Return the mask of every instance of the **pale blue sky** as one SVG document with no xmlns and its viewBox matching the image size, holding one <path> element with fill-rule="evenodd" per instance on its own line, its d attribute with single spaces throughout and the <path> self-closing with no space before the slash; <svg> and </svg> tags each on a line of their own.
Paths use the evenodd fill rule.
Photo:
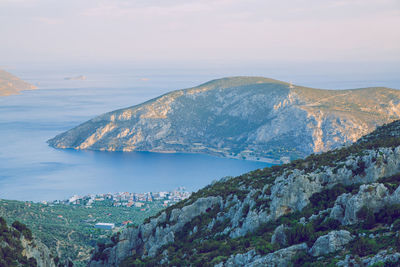
<svg viewBox="0 0 400 267">
<path fill-rule="evenodd" d="M 4 62 L 32 62 L 43 61 L 47 62 L 96 61 L 197 61 L 217 60 L 256 61 L 373 61 L 400 61 L 400 0 L 202 0 L 47 0 L 0 0 L 0 59 Z"/>
</svg>

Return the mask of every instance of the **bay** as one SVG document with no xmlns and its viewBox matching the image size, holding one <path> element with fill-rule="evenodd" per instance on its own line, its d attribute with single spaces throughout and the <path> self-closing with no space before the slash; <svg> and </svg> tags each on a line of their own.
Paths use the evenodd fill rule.
<svg viewBox="0 0 400 267">
<path fill-rule="evenodd" d="M 9 71 L 25 80 L 38 86 L 40 90 L 26 91 L 19 95 L 0 98 L 0 198 L 35 201 L 64 199 L 73 195 L 127 191 L 138 193 L 142 192 L 172 190 L 183 185 L 187 190 L 195 191 L 215 180 L 225 176 L 234 176 L 269 165 L 265 163 L 221 158 L 196 154 L 164 154 L 140 152 L 111 152 L 60 150 L 49 147 L 46 142 L 50 138 L 92 118 L 103 113 L 141 103 L 172 90 L 192 87 L 215 78 L 239 75 L 263 76 L 292 82 L 296 84 L 318 88 L 343 89 L 373 86 L 385 86 L 395 88 L 400 88 L 398 69 L 390 65 L 359 65 L 340 64 L 340 68 L 334 65 L 291 65 L 275 64 L 270 65 L 230 67 L 224 65 L 204 66 L 200 68 L 173 68 L 169 66 L 151 67 L 144 68 L 139 66 L 77 66 L 29 65 L 25 64 L 13 67 Z M 85 74 L 86 80 L 65 80 L 64 77 L 74 77 Z"/>
<path fill-rule="evenodd" d="M 116 109 L 134 105 L 183 85 L 183 81 L 172 82 L 172 77 L 156 76 L 144 79 L 139 77 L 128 79 L 123 83 L 115 75 L 111 79 L 120 81 L 112 88 L 112 81 L 90 80 L 97 75 L 92 75 L 85 81 L 66 81 L 60 76 L 37 76 L 29 81 L 35 83 L 39 82 L 45 89 L 26 91 L 19 95 L 0 98 L 0 198 L 8 199 L 38 201 L 47 200 L 64 199 L 75 194 L 81 195 L 92 193 L 123 192 L 151 192 L 171 190 L 182 186 L 191 191 L 197 190 L 215 180 L 228 175 L 236 175 L 267 166 L 266 163 L 221 158 L 197 154 L 164 154 L 144 152 L 110 152 L 63 150 L 55 149 L 48 146 L 46 141 L 54 136 L 75 126 L 97 115 Z M 169 86 L 162 86 L 163 80 Z M 86 87 L 91 85 L 98 85 L 98 87 Z M 96 74 L 104 79 L 108 77 Z"/>
</svg>

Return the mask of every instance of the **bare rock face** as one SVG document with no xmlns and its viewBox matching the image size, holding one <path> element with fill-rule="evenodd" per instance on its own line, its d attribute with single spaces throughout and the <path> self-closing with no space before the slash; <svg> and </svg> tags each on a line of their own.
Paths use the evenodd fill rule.
<svg viewBox="0 0 400 267">
<path fill-rule="evenodd" d="M 307 244 L 303 243 L 284 248 L 279 250 L 261 257 L 261 256 L 257 255 L 254 250 L 252 250 L 244 254 L 238 254 L 230 257 L 227 261 L 215 266 L 218 267 L 226 267 L 243 266 L 260 267 L 265 266 L 274 267 L 285 266 L 289 266 L 292 259 L 295 255 L 301 252 L 304 252 L 308 250 Z"/>
<path fill-rule="evenodd" d="M 303 243 L 295 245 L 294 245 L 274 252 L 267 255 L 258 259 L 257 259 L 249 264 L 248 266 L 257 267 L 267 266 L 272 267 L 285 266 L 289 266 L 293 257 L 297 255 L 298 253 L 307 251 L 308 249 L 307 244 Z"/>
<path fill-rule="evenodd" d="M 325 151 L 355 141 L 362 136 L 374 130 L 377 126 L 400 118 L 400 91 L 386 88 L 369 88 L 353 90 L 322 90 L 290 85 L 288 83 L 260 77 L 231 77 L 212 81 L 193 88 L 174 91 L 139 105 L 104 114 L 63 133 L 48 141 L 51 146 L 61 148 L 119 151 L 186 152 L 205 153 L 227 157 L 252 159 L 273 162 L 284 162 L 291 158 L 298 158 L 316 152 Z"/>
<path fill-rule="evenodd" d="M 37 89 L 37 87 L 25 82 L 17 77 L 5 71 L 1 70 L 0 71 L 0 96 L 5 96 L 9 95 L 18 94 L 21 92 L 19 91 Z"/>
<path fill-rule="evenodd" d="M 390 263 L 386 266 L 396 266 L 398 266 L 394 264 L 400 259 L 400 253 L 396 252 L 391 252 L 387 250 L 383 250 L 371 257 L 365 257 L 360 260 L 360 258 L 356 259 L 350 255 L 347 255 L 344 260 L 339 261 L 336 266 L 345 267 L 351 267 L 378 266 L 384 264 L 383 266 L 387 265 L 384 263 Z M 392 265 L 389 264 L 391 263 Z"/>
<path fill-rule="evenodd" d="M 332 231 L 326 235 L 319 237 L 314 244 L 310 250 L 310 254 L 314 256 L 319 256 L 335 252 L 341 249 L 353 239 L 349 231 L 341 230 L 339 231 Z"/>
<path fill-rule="evenodd" d="M 281 246 L 286 246 L 287 244 L 287 238 L 285 232 L 286 229 L 288 228 L 283 225 L 279 225 L 275 230 L 272 236 L 271 241 L 272 244 L 278 244 Z"/>
<path fill-rule="evenodd" d="M 37 240 L 33 241 L 30 241 L 22 237 L 21 240 L 22 245 L 23 249 L 22 254 L 28 258 L 33 258 L 36 260 L 37 264 L 38 267 L 54 267 L 56 266 L 50 252 L 49 248 Z"/>
<path fill-rule="evenodd" d="M 376 183 L 372 183 L 374 184 L 362 185 L 361 186 L 359 191 L 356 195 L 346 194 L 339 196 L 335 203 L 335 206 L 331 209 L 330 217 L 339 221 L 344 225 L 356 224 L 359 220 L 357 217 L 357 212 L 363 208 L 364 206 L 370 209 L 374 212 L 377 212 L 381 209 L 386 205 L 400 204 L 400 187 L 395 190 L 394 194 L 389 194 L 388 189 L 382 184 Z"/>
<path fill-rule="evenodd" d="M 175 209 L 173 210 L 168 224 L 164 225 L 166 221 L 166 212 L 162 213 L 159 217 L 151 219 L 149 223 L 141 225 L 139 228 L 129 228 L 121 234 L 120 239 L 116 246 L 107 249 L 103 252 L 107 257 L 107 262 L 93 260 L 90 262 L 90 266 L 118 266 L 123 259 L 134 254 L 139 253 L 143 255 L 143 256 L 154 257 L 159 249 L 164 245 L 173 242 L 175 237 L 175 233 L 181 230 L 184 225 L 195 217 L 204 213 L 209 209 L 216 205 L 221 205 L 221 197 L 210 197 L 208 198 L 201 198 L 192 204 L 184 207 L 181 209 Z"/>
</svg>

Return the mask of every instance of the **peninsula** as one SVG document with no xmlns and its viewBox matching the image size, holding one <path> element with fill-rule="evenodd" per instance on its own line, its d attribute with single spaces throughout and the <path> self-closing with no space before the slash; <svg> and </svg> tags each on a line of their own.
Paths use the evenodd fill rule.
<svg viewBox="0 0 400 267">
<path fill-rule="evenodd" d="M 37 87 L 28 83 L 13 75 L 3 70 L 0 70 L 0 96 L 6 96 L 11 95 L 18 94 L 22 91 L 27 90 L 32 90 L 37 89 Z"/>
<path fill-rule="evenodd" d="M 261 77 L 231 77 L 211 81 L 195 87 L 171 92 L 141 104 L 103 114 L 49 140 L 49 144 L 56 148 L 67 148 L 112 151 L 137 151 L 203 153 L 227 157 L 256 160 L 279 163 L 339 147 L 347 143 L 352 143 L 362 136 L 371 132 L 378 126 L 400 118 L 400 91 L 382 87 L 345 90 L 327 90 L 310 88 Z"/>
</svg>

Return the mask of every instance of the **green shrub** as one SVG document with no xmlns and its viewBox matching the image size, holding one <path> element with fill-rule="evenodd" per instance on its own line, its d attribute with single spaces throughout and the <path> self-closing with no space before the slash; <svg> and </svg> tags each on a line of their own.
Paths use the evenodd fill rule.
<svg viewBox="0 0 400 267">
<path fill-rule="evenodd" d="M 301 253 L 297 253 L 292 259 L 292 262 L 293 266 L 297 267 L 298 266 L 310 266 L 310 263 L 314 261 L 313 257 L 308 254 L 309 253 L 303 252 L 299 252 Z"/>
<path fill-rule="evenodd" d="M 263 239 L 260 239 L 256 244 L 255 248 L 258 254 L 260 254 L 264 255 L 269 253 L 273 251 L 274 250 L 274 246 L 270 243 Z"/>
<path fill-rule="evenodd" d="M 393 223 L 393 227 L 392 230 L 395 231 L 399 231 L 400 229 L 400 219 L 396 219 Z"/>
<path fill-rule="evenodd" d="M 394 204 L 396 205 L 388 205 L 382 208 L 376 215 L 376 221 L 380 223 L 392 224 L 394 221 L 400 218 L 400 205 L 398 204 Z"/>
<path fill-rule="evenodd" d="M 380 261 L 381 262 L 374 263 L 376 264 L 371 265 L 371 267 L 384 267 L 385 265 L 385 263 Z"/>
<path fill-rule="evenodd" d="M 285 231 L 285 232 L 287 239 L 289 245 L 292 245 L 304 242 L 307 242 L 312 239 L 314 234 L 314 230 L 312 225 L 311 223 L 304 225 L 300 223 L 296 223 L 295 225 Z"/>
<path fill-rule="evenodd" d="M 365 237 L 360 237 L 355 241 L 351 243 L 351 249 L 352 253 L 360 256 L 361 257 L 368 256 L 366 255 L 376 254 L 379 250 L 379 246 L 374 239 L 364 238 Z"/>
<path fill-rule="evenodd" d="M 322 223 L 317 223 L 320 221 L 318 220 L 313 221 L 313 224 L 316 232 L 321 231 L 336 230 L 340 227 L 341 223 L 337 220 L 332 218 L 327 218 L 329 219 L 324 220 L 324 218 L 321 218 L 322 221 L 323 219 Z"/>
<path fill-rule="evenodd" d="M 400 185 L 400 173 L 394 175 L 389 177 L 381 178 L 377 181 L 380 183 L 383 183 L 388 189 L 390 193 L 393 193 Z"/>
<path fill-rule="evenodd" d="M 13 227 L 23 234 L 24 237 L 28 240 L 32 240 L 33 238 L 32 233 L 30 229 L 28 229 L 26 225 L 18 221 L 15 221 L 12 225 Z"/>
<path fill-rule="evenodd" d="M 363 206 L 356 214 L 359 219 L 363 220 L 363 227 L 366 229 L 371 229 L 376 224 L 376 220 L 374 212 L 369 208 L 367 206 Z"/>
<path fill-rule="evenodd" d="M 366 172 L 365 174 L 366 165 L 364 161 L 358 161 L 357 166 L 358 167 L 354 170 L 352 170 L 352 172 L 354 176 L 359 175 L 365 176 Z"/>
</svg>

